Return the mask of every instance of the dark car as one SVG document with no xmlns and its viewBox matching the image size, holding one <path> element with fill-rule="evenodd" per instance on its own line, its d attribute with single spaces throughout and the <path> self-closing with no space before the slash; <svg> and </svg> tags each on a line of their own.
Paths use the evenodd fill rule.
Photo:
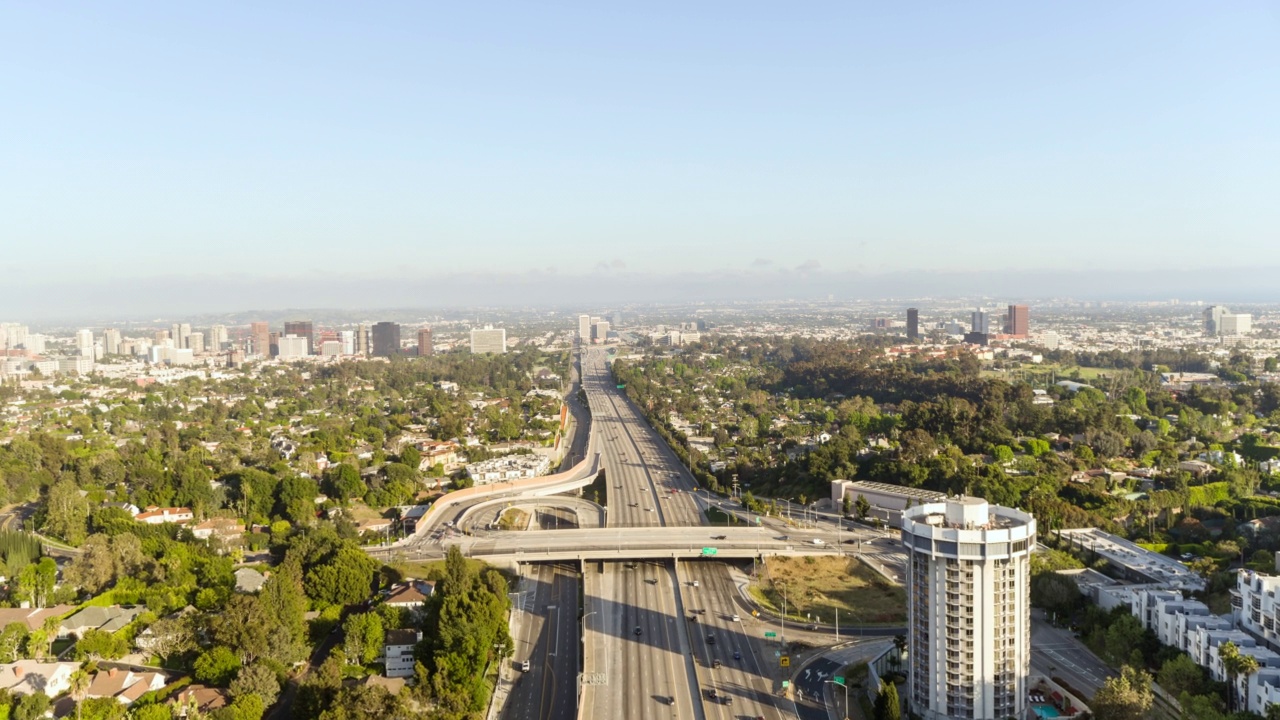
<svg viewBox="0 0 1280 720">
<path fill-rule="evenodd" d="M 713 658 L 712 667 L 715 668 L 720 668 L 722 664 L 720 660 L 718 658 L 714 659 Z"/>
<path fill-rule="evenodd" d="M 706 636 L 706 640 L 707 644 L 711 645 L 715 644 L 715 639 L 714 635 L 708 635 Z"/>
<path fill-rule="evenodd" d="M 642 630 L 640 626 L 636 626 L 634 630 L 634 634 L 638 636 L 642 634 Z"/>
<path fill-rule="evenodd" d="M 723 540 L 727 539 L 727 535 L 717 535 L 712 537 L 713 540 Z"/>
<path fill-rule="evenodd" d="M 740 651 L 735 651 L 734 654 L 734 659 L 737 660 L 741 660 L 741 655 Z"/>
</svg>

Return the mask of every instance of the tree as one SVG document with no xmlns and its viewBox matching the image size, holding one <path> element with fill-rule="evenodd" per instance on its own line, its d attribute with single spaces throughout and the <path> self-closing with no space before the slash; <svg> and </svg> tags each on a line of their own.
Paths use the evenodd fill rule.
<svg viewBox="0 0 1280 720">
<path fill-rule="evenodd" d="M 46 606 L 53 592 L 57 574 L 57 565 L 50 557 L 43 557 L 38 563 L 26 565 L 19 575 L 18 586 L 21 595 L 30 601 L 31 605 L 37 608 L 42 608 Z"/>
<path fill-rule="evenodd" d="M 419 469 L 421 462 L 421 454 L 417 448 L 411 443 L 406 443 L 401 452 L 399 460 L 400 463 L 407 466 L 415 471 Z"/>
<path fill-rule="evenodd" d="M 128 644 L 124 639 L 109 632 L 94 628 L 85 631 L 75 646 L 75 654 L 78 659 L 96 661 L 117 659 L 128 653 Z"/>
<path fill-rule="evenodd" d="M 50 698 L 41 691 L 22 695 L 13 708 L 12 715 L 13 720 L 38 720 L 43 717 L 48 710 L 51 703 Z"/>
<path fill-rule="evenodd" d="M 306 576 L 305 590 L 310 597 L 324 604 L 348 605 L 358 603 L 368 598 L 372 591 L 372 581 L 379 564 L 353 544 L 345 542 L 329 562 L 314 567 Z"/>
<path fill-rule="evenodd" d="M 843 515 L 847 517 L 853 514 L 853 497 L 845 492 L 842 502 Z"/>
<path fill-rule="evenodd" d="M 856 516 L 860 521 L 866 519 L 870 512 L 871 508 L 870 502 L 866 499 L 864 495 L 859 494 L 855 503 L 856 511 Z"/>
<path fill-rule="evenodd" d="M 1099 720 L 1143 720 L 1150 709 L 1153 701 L 1153 695 L 1150 685 L 1150 677 L 1141 670 L 1125 665 L 1121 670 L 1120 676 L 1108 678 L 1094 696 L 1092 706 L 1095 716 Z"/>
<path fill-rule="evenodd" d="M 1163 663 L 1157 674 L 1157 682 L 1170 696 L 1178 697 L 1185 693 L 1194 695 L 1199 693 L 1203 682 L 1203 671 L 1187 654 L 1179 654 Z"/>
<path fill-rule="evenodd" d="M 306 641 L 307 624 L 305 618 L 307 602 L 303 587 L 301 570 L 297 561 L 287 560 L 277 567 L 277 571 L 264 585 L 258 596 L 258 604 L 267 617 L 273 619 L 267 656 L 280 663 L 289 664 L 304 658 L 307 652 Z"/>
<path fill-rule="evenodd" d="M 78 667 L 71 675 L 69 679 L 69 691 L 77 706 L 77 716 L 78 720 L 82 717 L 82 705 L 92 680 L 83 667 Z"/>
<path fill-rule="evenodd" d="M 993 450 L 993 456 L 996 462 L 1002 464 L 1010 462 L 1014 459 L 1014 453 L 1011 447 L 1004 445 L 997 445 Z"/>
<path fill-rule="evenodd" d="M 114 581 L 116 576 L 116 564 L 115 555 L 110 546 L 110 538 L 103 534 L 97 533 L 87 537 L 81 548 L 81 554 L 70 562 L 64 572 L 64 579 L 69 583 L 84 590 L 95 596 Z"/>
<path fill-rule="evenodd" d="M 877 695 L 873 710 L 873 720 L 901 720 L 901 707 L 895 683 L 882 681 L 881 688 Z"/>
<path fill-rule="evenodd" d="M 257 663 L 242 668 L 230 685 L 229 692 L 233 698 L 238 698 L 248 694 L 253 694 L 260 698 L 263 704 L 268 707 L 275 703 L 280 691 L 280 686 L 276 672 L 262 663 Z"/>
<path fill-rule="evenodd" d="M 14 622 L 5 626 L 0 633 L 0 663 L 12 663 L 21 657 L 22 648 L 28 634 L 28 629 L 25 623 Z"/>
<path fill-rule="evenodd" d="M 376 613 L 358 613 L 349 616 L 343 626 L 345 637 L 344 648 L 349 662 L 367 664 L 373 662 L 383 649 L 384 631 L 381 619 Z"/>
<path fill-rule="evenodd" d="M 1219 654 L 1230 685 L 1228 694 L 1229 702 L 1229 709 L 1235 710 L 1239 703 L 1238 678 L 1242 677 L 1246 679 L 1245 685 L 1247 686 L 1247 678 L 1259 670 L 1259 664 L 1256 658 L 1251 655 L 1241 653 L 1238 647 L 1232 641 L 1228 641 L 1219 646 Z"/>
<path fill-rule="evenodd" d="M 190 620 L 185 616 L 175 616 L 159 619 L 148 628 L 148 649 L 164 661 L 193 649 L 197 646 L 194 629 Z"/>
<path fill-rule="evenodd" d="M 361 478 L 359 470 L 351 465 L 344 463 L 340 463 L 329 470 L 326 479 L 325 489 L 328 494 L 340 503 L 345 505 L 350 499 L 363 496 L 367 490 Z"/>
<path fill-rule="evenodd" d="M 241 666 L 239 657 L 229 648 L 218 645 L 200 655 L 193 665 L 193 674 L 196 679 L 203 683 L 216 686 L 225 686 L 235 678 Z"/>
<path fill-rule="evenodd" d="M 1076 583 L 1070 578 L 1055 572 L 1043 572 L 1033 576 L 1031 584 L 1031 600 L 1033 605 L 1043 608 L 1052 613 L 1065 613 L 1074 610 L 1080 603 L 1082 596 Z"/>
<path fill-rule="evenodd" d="M 85 540 L 89 514 L 88 503 L 85 497 L 81 495 L 79 489 L 69 474 L 50 486 L 46 500 L 45 521 L 42 529 L 51 534 L 77 546 Z"/>
</svg>

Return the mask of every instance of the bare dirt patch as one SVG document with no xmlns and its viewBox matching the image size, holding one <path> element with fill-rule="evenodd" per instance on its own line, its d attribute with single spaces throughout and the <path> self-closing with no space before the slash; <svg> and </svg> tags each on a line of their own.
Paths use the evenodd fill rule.
<svg viewBox="0 0 1280 720">
<path fill-rule="evenodd" d="M 785 585 L 786 613 L 790 620 L 819 622 L 833 625 L 838 608 L 841 624 L 898 625 L 906 621 L 906 598 L 904 589 L 890 583 L 857 558 L 835 557 L 772 557 L 751 587 L 751 595 L 764 606 L 777 613 L 782 611 Z"/>
</svg>

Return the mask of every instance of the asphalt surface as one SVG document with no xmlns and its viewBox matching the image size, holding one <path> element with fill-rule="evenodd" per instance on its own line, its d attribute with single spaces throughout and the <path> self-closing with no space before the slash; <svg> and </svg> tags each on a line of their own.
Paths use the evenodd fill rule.
<svg viewBox="0 0 1280 720">
<path fill-rule="evenodd" d="M 1044 620 L 1042 611 L 1032 610 L 1032 642 L 1031 659 L 1033 670 L 1046 675 L 1061 677 L 1075 689 L 1086 696 L 1081 699 L 1087 702 L 1109 677 L 1113 677 L 1118 674 L 1086 647 L 1081 640 L 1075 638 L 1070 630 L 1054 627 Z"/>
<path fill-rule="evenodd" d="M 575 718 L 577 699 L 577 677 L 580 659 L 578 620 L 579 576 L 571 564 L 534 564 L 526 567 L 513 602 L 516 617 L 513 627 L 514 652 L 508 660 L 516 677 L 506 700 L 502 717 L 508 720 L 559 720 Z M 526 660 L 530 664 L 527 672 L 521 669 Z"/>
</svg>

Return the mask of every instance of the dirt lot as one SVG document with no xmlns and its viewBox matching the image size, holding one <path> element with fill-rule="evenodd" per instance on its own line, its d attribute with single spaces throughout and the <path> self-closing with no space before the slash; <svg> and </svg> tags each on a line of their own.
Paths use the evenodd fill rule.
<svg viewBox="0 0 1280 720">
<path fill-rule="evenodd" d="M 783 604 L 783 584 L 786 588 L 787 617 L 801 621 L 806 620 L 806 612 L 828 624 L 835 623 L 835 610 L 839 610 L 841 624 L 896 625 L 906 621 L 905 589 L 891 584 L 856 558 L 829 557 L 770 558 L 765 569 L 751 588 L 752 595 L 757 601 L 776 612 L 780 612 Z"/>
<path fill-rule="evenodd" d="M 528 515 L 525 511 L 518 508 L 509 508 L 503 514 L 498 523 L 499 528 L 503 530 L 527 530 L 529 519 Z"/>
</svg>

